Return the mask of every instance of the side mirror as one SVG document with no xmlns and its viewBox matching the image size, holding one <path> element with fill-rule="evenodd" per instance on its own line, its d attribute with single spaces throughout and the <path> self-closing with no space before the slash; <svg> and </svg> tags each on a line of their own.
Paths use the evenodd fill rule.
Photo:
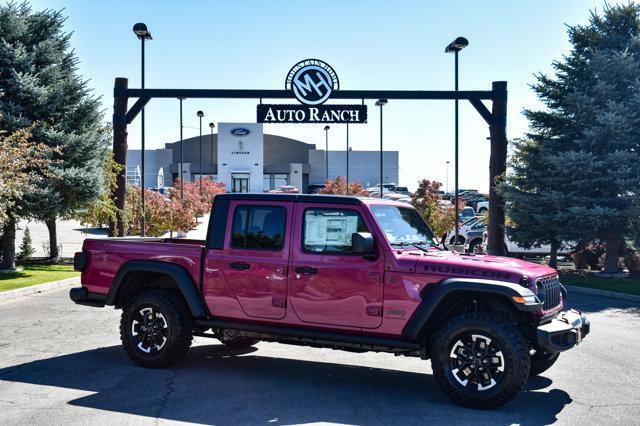
<svg viewBox="0 0 640 426">
<path fill-rule="evenodd" d="M 375 250 L 374 247 L 374 240 L 373 236 L 369 233 L 365 232 L 358 232 L 352 234 L 351 242 L 352 244 L 352 251 L 354 254 L 369 255 L 374 254 Z"/>
</svg>

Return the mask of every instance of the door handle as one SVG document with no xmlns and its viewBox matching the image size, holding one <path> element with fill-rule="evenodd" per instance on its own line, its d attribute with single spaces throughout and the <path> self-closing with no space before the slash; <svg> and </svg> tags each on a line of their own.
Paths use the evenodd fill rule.
<svg viewBox="0 0 640 426">
<path fill-rule="evenodd" d="M 238 270 L 247 270 L 251 268 L 251 265 L 247 263 L 243 262 L 233 262 L 229 264 L 229 266 L 230 268 Z"/>
<path fill-rule="evenodd" d="M 296 267 L 295 270 L 296 273 L 301 274 L 310 275 L 317 274 L 318 270 L 314 268 L 307 266 L 304 266 L 300 267 Z"/>
</svg>

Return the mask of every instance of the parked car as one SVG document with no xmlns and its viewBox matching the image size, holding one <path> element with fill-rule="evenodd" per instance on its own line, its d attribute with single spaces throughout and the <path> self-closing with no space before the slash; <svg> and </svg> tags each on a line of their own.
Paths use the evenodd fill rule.
<svg viewBox="0 0 640 426">
<path fill-rule="evenodd" d="M 551 245 L 541 245 L 537 247 L 525 248 L 512 241 L 505 233 L 505 255 L 517 257 L 530 256 L 541 257 L 551 254 Z M 573 250 L 575 246 L 575 243 L 562 243 L 558 251 L 558 255 L 569 255 Z M 483 234 L 482 247 L 483 252 L 486 252 L 488 237 L 486 230 Z"/>
<path fill-rule="evenodd" d="M 465 244 L 467 240 L 467 235 L 470 231 L 475 230 L 480 230 L 480 242 L 482 242 L 482 231 L 484 231 L 485 225 L 481 217 L 476 216 L 467 220 L 459 225 L 458 234 L 458 238 L 459 244 Z M 445 243 L 446 247 L 454 245 L 455 239 L 455 229 L 452 229 L 447 235 L 445 239 Z"/>
<path fill-rule="evenodd" d="M 523 389 L 529 377 L 547 370 L 557 361 L 559 353 L 575 347 L 591 330 L 586 316 L 578 311 L 561 312 L 567 295 L 554 269 L 516 259 L 466 255 L 440 250 L 427 224 L 414 207 L 395 201 L 343 196 L 227 193 L 215 196 L 206 240 L 183 240 L 152 238 L 128 239 L 85 239 L 82 250 L 74 256 L 74 269 L 81 271 L 81 287 L 70 289 L 70 298 L 79 305 L 121 307 L 120 336 L 125 352 L 138 365 L 150 368 L 170 367 L 186 355 L 194 335 L 217 339 L 228 346 L 246 348 L 262 341 L 363 352 L 374 351 L 430 359 L 435 380 L 449 397 L 465 406 L 488 409 L 507 403 Z M 97 333 L 104 324 L 87 321 L 84 332 Z"/>
<path fill-rule="evenodd" d="M 484 253 L 483 243 L 483 238 L 485 231 L 485 227 L 484 222 L 480 221 L 473 227 L 468 231 L 466 235 L 466 239 L 464 245 L 466 253 Z"/>
<path fill-rule="evenodd" d="M 403 186 L 397 186 L 394 188 L 394 192 L 400 194 L 410 197 L 413 193 L 409 191 L 407 187 Z"/>
<path fill-rule="evenodd" d="M 488 200 L 486 201 L 482 201 L 477 203 L 477 211 L 479 215 L 487 214 L 489 210 L 489 202 Z"/>
<path fill-rule="evenodd" d="M 307 193 L 310 194 L 314 194 L 318 193 L 327 186 L 323 185 L 325 184 L 312 184 L 307 187 Z"/>
<path fill-rule="evenodd" d="M 458 220 L 461 224 L 462 223 L 469 219 L 476 217 L 476 215 L 475 210 L 471 207 L 464 207 L 459 213 Z"/>
<path fill-rule="evenodd" d="M 268 191 L 270 193 L 292 193 L 294 194 L 299 193 L 299 189 L 297 187 L 290 185 L 283 185 L 275 189 Z"/>
</svg>

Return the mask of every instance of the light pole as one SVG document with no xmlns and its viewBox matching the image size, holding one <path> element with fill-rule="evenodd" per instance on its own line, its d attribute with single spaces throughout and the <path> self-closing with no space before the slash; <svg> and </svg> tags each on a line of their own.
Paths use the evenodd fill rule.
<svg viewBox="0 0 640 426">
<path fill-rule="evenodd" d="M 199 171 L 200 183 L 199 187 L 200 195 L 202 192 L 202 119 L 204 115 L 203 111 L 199 110 L 198 112 L 197 110 L 197 115 L 199 118 L 199 127 L 200 131 L 199 142 Z"/>
<path fill-rule="evenodd" d="M 346 194 L 344 195 L 349 195 L 349 142 L 349 123 L 347 123 L 346 126 L 346 178 L 345 176 L 346 182 Z"/>
<path fill-rule="evenodd" d="M 325 176 L 326 174 L 325 185 L 327 180 L 329 180 L 328 163 L 328 132 L 330 128 L 327 124 L 324 128 L 325 132 Z"/>
<path fill-rule="evenodd" d="M 449 190 L 449 171 L 448 173 L 450 161 L 446 161 L 446 166 L 445 170 L 446 174 L 446 191 L 448 194 Z"/>
<path fill-rule="evenodd" d="M 454 175 L 455 195 L 454 199 L 455 207 L 455 237 L 454 241 L 456 246 L 458 245 L 459 225 L 459 205 L 458 201 L 459 183 L 459 146 L 458 142 L 459 138 L 458 117 L 459 117 L 458 108 L 459 110 L 457 97 L 455 100 L 455 147 L 454 170 Z M 458 53 L 468 45 L 468 40 L 463 37 L 458 37 L 445 47 L 445 53 L 454 53 L 455 57 L 455 91 L 458 92 Z"/>
<path fill-rule="evenodd" d="M 213 131 L 215 126 L 213 122 L 209 123 L 209 125 L 211 131 L 211 139 L 210 137 L 211 145 L 211 179 L 213 183 L 214 168 L 214 164 L 213 145 Z"/>
<path fill-rule="evenodd" d="M 388 103 L 388 99 L 380 99 L 374 104 L 380 107 L 380 198 L 383 198 L 383 139 L 383 106 Z"/>
<path fill-rule="evenodd" d="M 180 165 L 179 169 L 180 189 L 180 194 L 181 200 L 183 200 L 184 192 L 184 184 L 183 186 L 184 179 L 183 162 L 184 164 L 183 153 L 183 100 L 186 98 L 178 98 L 180 107 L 179 109 L 180 129 L 180 145 L 179 149 L 180 153 Z"/>
<path fill-rule="evenodd" d="M 145 237 L 145 111 L 143 106 L 141 113 L 141 195 L 141 206 L 142 210 L 141 221 L 141 236 Z M 137 38 L 141 40 L 141 88 L 145 89 L 145 40 L 151 40 L 152 38 L 151 34 L 144 23 L 136 23 L 133 27 L 133 31 L 137 37 Z"/>
</svg>

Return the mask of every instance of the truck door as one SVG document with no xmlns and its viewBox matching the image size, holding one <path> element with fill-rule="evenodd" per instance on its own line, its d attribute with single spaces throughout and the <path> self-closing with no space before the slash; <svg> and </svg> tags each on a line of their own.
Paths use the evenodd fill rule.
<svg viewBox="0 0 640 426">
<path fill-rule="evenodd" d="M 228 225 L 223 249 L 221 267 L 223 275 L 233 291 L 244 312 L 249 316 L 276 319 L 283 318 L 286 312 L 287 272 L 292 203 L 249 201 L 231 201 L 229 208 Z"/>
<path fill-rule="evenodd" d="M 301 321 L 312 323 L 363 328 L 375 328 L 380 326 L 382 319 L 383 286 L 381 278 L 383 271 L 383 255 L 379 254 L 376 259 L 367 259 L 351 252 L 351 235 L 355 232 L 371 232 L 371 224 L 367 224 L 359 206 L 353 205 L 324 205 L 301 203 L 296 203 L 295 220 L 296 236 L 291 250 L 292 256 L 290 271 L 290 289 L 289 296 L 292 307 Z"/>
</svg>

